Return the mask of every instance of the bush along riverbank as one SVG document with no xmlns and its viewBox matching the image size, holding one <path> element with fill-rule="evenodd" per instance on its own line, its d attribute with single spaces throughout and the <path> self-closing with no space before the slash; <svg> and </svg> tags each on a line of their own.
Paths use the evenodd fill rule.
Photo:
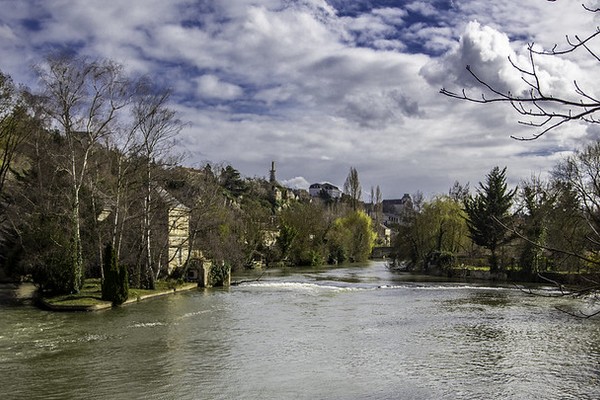
<svg viewBox="0 0 600 400">
<path fill-rule="evenodd" d="M 598 274 L 589 273 L 561 272 L 552 271 L 536 272 L 526 271 L 518 269 L 509 269 L 496 272 L 491 272 L 489 267 L 462 267 L 442 268 L 432 266 L 417 272 L 422 274 L 449 278 L 454 280 L 469 281 L 473 280 L 478 281 L 486 281 L 516 283 L 546 284 L 557 286 L 562 286 L 566 285 L 578 288 L 587 287 L 598 282 Z"/>
</svg>

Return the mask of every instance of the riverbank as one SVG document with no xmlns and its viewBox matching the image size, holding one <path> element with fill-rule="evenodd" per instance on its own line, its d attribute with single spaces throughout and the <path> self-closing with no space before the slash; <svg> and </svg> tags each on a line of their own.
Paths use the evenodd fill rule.
<svg viewBox="0 0 600 400">
<path fill-rule="evenodd" d="M 98 283 L 94 282 L 90 283 L 86 283 L 80 293 L 75 295 L 67 295 L 51 297 L 38 296 L 35 301 L 43 308 L 54 311 L 70 311 L 87 312 L 104 310 L 114 308 L 113 304 L 109 301 L 102 300 L 101 290 Z M 190 290 L 198 288 L 197 283 L 185 283 L 177 285 L 173 287 L 167 287 L 166 282 L 161 289 L 153 290 L 129 289 L 129 298 L 121 305 L 127 305 L 153 298 Z"/>
<path fill-rule="evenodd" d="M 487 269 L 453 268 L 449 269 L 431 268 L 431 267 L 424 271 L 417 271 L 420 274 L 443 277 L 466 282 L 475 281 L 486 281 L 516 283 L 545 284 L 551 284 L 564 286 L 581 287 L 588 287 L 594 284 L 598 281 L 598 274 L 586 273 L 552 272 L 549 271 L 537 273 L 531 273 L 526 271 L 516 270 L 509 270 L 492 273 Z"/>
</svg>

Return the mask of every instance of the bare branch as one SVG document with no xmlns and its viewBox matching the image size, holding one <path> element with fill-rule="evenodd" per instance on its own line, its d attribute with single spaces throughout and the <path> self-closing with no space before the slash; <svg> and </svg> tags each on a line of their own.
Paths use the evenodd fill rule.
<svg viewBox="0 0 600 400">
<path fill-rule="evenodd" d="M 591 264 L 600 265 L 600 261 L 587 257 L 580 255 L 580 254 L 557 248 L 542 245 L 528 238 L 517 230 L 517 229 L 509 227 L 505 224 L 500 221 L 496 218 L 493 220 L 509 232 L 515 235 L 526 242 L 544 250 L 557 253 L 563 254 L 577 258 L 583 261 L 591 263 Z"/>
<path fill-rule="evenodd" d="M 530 89 L 526 92 L 518 93 L 506 92 L 477 74 L 471 65 L 467 65 L 466 69 L 482 91 L 481 95 L 471 96 L 464 88 L 460 93 L 443 88 L 439 92 L 448 97 L 480 104 L 497 103 L 509 103 L 521 115 L 531 117 L 530 121 L 518 120 L 519 124 L 536 128 L 543 128 L 538 132 L 528 137 L 511 135 L 513 139 L 528 141 L 537 139 L 571 121 L 582 121 L 588 123 L 599 123 L 600 119 L 594 116 L 600 111 L 600 100 L 589 91 L 582 87 L 578 80 L 573 80 L 573 89 L 571 93 L 546 93 L 546 89 L 538 71 L 536 57 L 543 56 L 560 57 L 577 51 L 581 49 L 596 61 L 600 62 L 600 56 L 590 46 L 591 42 L 600 36 L 600 28 L 583 38 L 578 35 L 572 37 L 566 36 L 566 47 L 560 50 L 557 43 L 549 50 L 540 50 L 536 49 L 533 42 L 527 45 L 528 57 L 528 66 L 519 65 L 509 57 L 508 61 L 516 73 L 520 75 L 522 82 Z M 583 4 L 584 9 L 591 12 L 600 12 Z M 532 104 L 526 108 L 526 104 Z"/>
<path fill-rule="evenodd" d="M 557 310 L 577 318 L 588 319 L 600 314 L 600 310 L 598 310 L 590 314 L 584 313 L 583 311 L 579 310 L 576 312 L 569 311 L 559 307 L 555 307 Z"/>
</svg>

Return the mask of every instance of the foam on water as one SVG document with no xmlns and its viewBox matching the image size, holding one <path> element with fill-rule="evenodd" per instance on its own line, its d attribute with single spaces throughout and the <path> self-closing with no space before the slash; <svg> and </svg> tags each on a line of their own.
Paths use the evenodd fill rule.
<svg viewBox="0 0 600 400">
<path fill-rule="evenodd" d="M 332 292 L 341 292 L 354 291 L 367 290 L 370 288 L 355 286 L 338 286 L 334 284 L 328 283 L 293 282 L 254 282 L 241 285 L 242 288 L 258 288 L 278 290 L 293 291 L 311 293 L 321 292 L 325 291 Z"/>
<path fill-rule="evenodd" d="M 447 290 L 452 291 L 472 290 L 491 291 L 517 291 L 522 290 L 515 287 L 464 285 L 423 284 L 418 284 L 410 283 L 397 285 L 391 284 L 378 285 L 360 284 L 350 284 L 346 282 L 325 283 L 281 281 L 279 282 L 253 282 L 240 285 L 241 288 L 256 288 L 291 291 L 306 292 L 328 291 L 339 292 L 355 291 L 374 290 L 418 290 L 441 291 Z M 551 293 L 551 291 L 544 290 L 544 293 Z"/>
<path fill-rule="evenodd" d="M 151 327 L 164 326 L 165 324 L 161 322 L 148 322 L 144 323 L 135 323 L 131 325 L 127 326 L 130 328 L 144 328 Z"/>
<path fill-rule="evenodd" d="M 182 315 L 181 318 L 182 319 L 188 318 L 204 314 L 209 313 L 210 313 L 210 310 L 200 310 L 202 311 L 189 312 Z"/>
</svg>

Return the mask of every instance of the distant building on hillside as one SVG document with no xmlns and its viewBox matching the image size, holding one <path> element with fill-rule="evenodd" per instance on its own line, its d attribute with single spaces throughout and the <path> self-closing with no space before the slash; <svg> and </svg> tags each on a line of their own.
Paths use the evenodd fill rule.
<svg viewBox="0 0 600 400">
<path fill-rule="evenodd" d="M 406 207 L 410 207 L 412 204 L 412 197 L 408 194 L 404 194 L 402 198 L 398 199 L 390 199 L 382 201 L 382 208 L 384 213 L 399 215 L 404 211 Z"/>
<path fill-rule="evenodd" d="M 397 224 L 401 223 L 401 217 L 404 213 L 406 209 L 412 207 L 412 197 L 408 194 L 404 194 L 403 198 L 397 199 L 382 200 L 383 222 L 386 226 L 398 225 Z"/>
<path fill-rule="evenodd" d="M 342 194 L 341 190 L 337 187 L 327 182 L 321 183 L 315 183 L 309 186 L 309 193 L 311 197 L 321 197 L 323 192 L 331 198 L 336 199 L 341 198 Z"/>
</svg>

